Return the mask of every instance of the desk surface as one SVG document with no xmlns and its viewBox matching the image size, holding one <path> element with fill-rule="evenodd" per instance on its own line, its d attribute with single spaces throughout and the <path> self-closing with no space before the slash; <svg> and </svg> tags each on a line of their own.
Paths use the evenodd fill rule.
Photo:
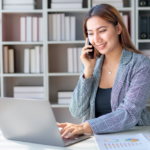
<svg viewBox="0 0 150 150">
<path fill-rule="evenodd" d="M 91 138 L 75 144 L 68 147 L 57 147 L 45 145 L 36 144 L 24 142 L 16 141 L 11 141 L 4 138 L 2 133 L 0 130 L 0 150 L 98 150 L 98 148 L 95 140 L 94 137 L 91 137 Z M 131 134 L 146 133 L 150 133 L 150 126 L 137 126 L 125 132 L 115 133 L 113 133 L 113 135 L 124 134 Z"/>
</svg>

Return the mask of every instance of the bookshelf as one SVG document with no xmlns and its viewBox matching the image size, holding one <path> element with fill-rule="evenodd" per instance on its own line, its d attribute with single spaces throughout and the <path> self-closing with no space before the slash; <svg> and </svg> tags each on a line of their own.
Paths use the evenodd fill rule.
<svg viewBox="0 0 150 150">
<path fill-rule="evenodd" d="M 81 123 L 81 119 L 76 119 L 72 117 L 69 111 L 69 105 L 57 105 L 57 91 L 62 90 L 71 90 L 73 91 L 77 84 L 79 77 L 80 73 L 67 73 L 67 48 L 72 47 L 83 47 L 85 43 L 82 24 L 83 24 L 83 19 L 88 10 L 91 8 L 91 4 L 92 0 L 83 0 L 83 9 L 51 9 L 50 4 L 52 0 L 37 0 L 37 9 L 29 11 L 27 10 L 2 10 L 2 0 L 0 0 L 0 45 L 0 96 L 3 97 L 13 97 L 13 86 L 44 86 L 44 99 L 49 100 L 52 106 L 54 114 L 56 118 L 56 121 L 60 122 L 64 122 Z M 54 13 L 64 13 L 69 16 L 76 16 L 76 41 L 49 41 L 48 36 L 48 15 Z M 41 42 L 19 42 L 19 31 L 17 30 L 19 27 L 19 16 L 36 16 L 43 17 L 43 26 L 44 40 Z M 43 46 L 43 60 L 44 72 L 39 74 L 30 74 L 32 73 L 27 74 L 23 73 L 23 50 L 26 48 L 32 48 L 36 45 Z M 131 38 L 134 44 L 139 40 L 139 44 L 140 43 L 144 42 L 136 38 L 135 29 L 135 18 L 135 11 L 136 13 L 140 10 L 135 10 L 135 0 L 124 0 L 124 8 L 117 8 L 119 12 L 123 12 L 123 14 L 128 14 L 130 22 L 130 32 Z M 15 49 L 16 65 L 16 73 L 10 74 L 3 73 L 3 46 L 6 45 Z M 150 41 L 146 41 L 147 44 Z"/>
</svg>

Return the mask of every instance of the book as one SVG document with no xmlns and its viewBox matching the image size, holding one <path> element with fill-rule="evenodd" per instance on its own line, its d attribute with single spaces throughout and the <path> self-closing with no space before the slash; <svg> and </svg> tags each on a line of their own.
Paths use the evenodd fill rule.
<svg viewBox="0 0 150 150">
<path fill-rule="evenodd" d="M 35 46 L 35 55 L 36 67 L 35 71 L 36 73 L 40 73 L 40 46 Z"/>
<path fill-rule="evenodd" d="M 58 100 L 58 104 L 70 104 L 71 98 L 64 98 L 66 99 L 62 98 L 59 98 Z"/>
<path fill-rule="evenodd" d="M 37 40 L 38 42 L 38 17 L 33 17 L 33 21 L 32 26 L 33 32 L 32 41 L 36 42 Z"/>
<path fill-rule="evenodd" d="M 26 92 L 20 93 L 22 92 L 18 93 L 15 92 L 14 94 L 14 98 L 29 98 L 33 99 L 31 98 L 36 99 L 43 99 L 44 97 L 44 93 L 40 92 L 42 93 L 38 92 L 32 93 L 31 92 L 27 93 Z"/>
<path fill-rule="evenodd" d="M 123 6 L 123 2 L 121 1 L 116 2 L 114 1 L 112 2 L 111 0 L 110 2 L 106 1 L 104 2 L 92 2 L 92 7 L 93 7 L 100 4 L 105 4 L 103 3 L 108 4 L 109 4 L 113 6 L 114 7 L 118 8 L 122 8 Z"/>
<path fill-rule="evenodd" d="M 52 25 L 52 14 L 48 14 L 48 40 L 51 41 L 53 40 L 52 33 L 53 32 Z"/>
<path fill-rule="evenodd" d="M 5 5 L 11 4 L 15 4 L 13 5 L 20 4 L 24 4 L 22 5 L 27 4 L 31 5 L 35 4 L 35 0 L 3 0 L 3 5 L 4 5 L 7 4 Z"/>
<path fill-rule="evenodd" d="M 24 49 L 24 73 L 29 73 L 30 71 L 30 64 L 29 66 L 30 62 L 30 50 L 28 49 Z"/>
<path fill-rule="evenodd" d="M 41 17 L 40 16 L 38 20 L 39 22 L 39 33 L 38 31 L 39 35 L 39 41 L 43 41 L 43 18 Z"/>
<path fill-rule="evenodd" d="M 75 41 L 76 39 L 76 20 L 75 16 L 71 16 L 70 19 L 70 30 L 71 32 L 70 33 L 72 34 L 70 35 L 71 41 Z"/>
<path fill-rule="evenodd" d="M 123 2 L 123 0 L 104 0 L 106 1 L 102 0 L 92 0 L 92 2 L 111 2 L 109 3 L 114 2 Z"/>
<path fill-rule="evenodd" d="M 81 9 L 82 7 L 82 3 L 51 3 L 51 9 L 67 9 L 65 8 L 72 9 Z"/>
<path fill-rule="evenodd" d="M 30 52 L 30 71 L 31 73 L 35 73 L 36 71 L 36 62 L 35 49 L 31 49 Z"/>
<path fill-rule="evenodd" d="M 77 67 L 77 48 L 73 48 L 73 72 L 77 73 L 78 72 Z"/>
<path fill-rule="evenodd" d="M 58 93 L 58 98 L 71 98 L 73 95 L 73 91 L 58 91 L 57 95 Z"/>
<path fill-rule="evenodd" d="M 57 41 L 61 41 L 61 14 L 56 14 L 57 23 L 56 26 L 57 30 L 56 35 L 57 33 L 56 38 L 57 36 Z"/>
<path fill-rule="evenodd" d="M 73 66 L 74 68 L 73 63 L 73 49 L 72 48 L 68 48 L 67 50 L 68 62 L 67 61 L 68 65 L 68 72 L 72 73 L 74 71 Z"/>
<path fill-rule="evenodd" d="M 52 14 L 52 26 L 53 34 L 52 32 L 53 41 L 56 41 L 57 39 L 57 14 Z"/>
<path fill-rule="evenodd" d="M 26 93 L 31 93 L 29 92 L 34 93 L 42 92 L 40 93 L 44 92 L 44 87 L 42 86 L 14 86 L 13 88 L 13 92 L 16 93 L 21 93 L 25 92 Z"/>
<path fill-rule="evenodd" d="M 65 40 L 68 41 L 70 40 L 70 17 L 69 16 L 65 16 Z"/>
<path fill-rule="evenodd" d="M 7 72 L 12 73 L 14 73 L 14 49 L 9 49 L 8 52 L 8 62 L 9 68 L 8 66 L 9 71 Z"/>
<path fill-rule="evenodd" d="M 123 15 L 123 19 L 126 27 L 127 29 L 128 30 L 129 30 L 128 23 L 128 15 Z"/>
<path fill-rule="evenodd" d="M 4 71 L 3 69 L 4 73 L 8 73 L 9 71 L 8 66 L 9 68 L 8 62 L 8 58 L 9 60 L 8 55 L 8 51 L 9 47 L 8 46 L 4 46 L 3 49 L 3 65 Z"/>
<path fill-rule="evenodd" d="M 26 19 L 26 41 L 27 41 L 31 42 L 32 40 L 32 17 L 31 16 L 27 16 Z"/>
<path fill-rule="evenodd" d="M 34 10 L 35 7 L 33 3 L 32 5 L 3 5 L 3 10 Z"/>
<path fill-rule="evenodd" d="M 26 41 L 26 18 L 24 17 L 20 17 L 20 41 Z"/>
<path fill-rule="evenodd" d="M 80 72 L 82 68 L 82 62 L 80 58 L 81 52 L 82 52 L 82 48 L 78 48 L 77 51 L 78 62 L 77 60 L 78 68 L 78 72 Z"/>
<path fill-rule="evenodd" d="M 51 0 L 51 3 L 82 3 L 83 0 Z"/>
<path fill-rule="evenodd" d="M 61 15 L 61 40 L 64 41 L 65 39 L 65 14 L 63 12 Z"/>
<path fill-rule="evenodd" d="M 43 73 L 43 46 L 41 46 L 40 49 L 40 73 Z"/>
</svg>

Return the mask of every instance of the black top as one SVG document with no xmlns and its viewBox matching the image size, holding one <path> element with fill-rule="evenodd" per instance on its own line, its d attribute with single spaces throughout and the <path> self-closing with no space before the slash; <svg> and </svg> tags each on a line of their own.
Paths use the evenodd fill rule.
<svg viewBox="0 0 150 150">
<path fill-rule="evenodd" d="M 95 108 L 95 116 L 96 118 L 100 116 L 104 115 L 111 112 L 112 111 L 111 108 L 110 100 L 111 96 L 111 92 L 112 88 L 104 89 L 103 89 L 99 87 L 98 86 L 97 95 L 96 93 Z"/>
</svg>

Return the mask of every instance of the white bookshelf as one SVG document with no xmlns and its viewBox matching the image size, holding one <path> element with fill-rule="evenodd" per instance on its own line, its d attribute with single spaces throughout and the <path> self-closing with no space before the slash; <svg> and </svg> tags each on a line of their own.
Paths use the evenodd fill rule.
<svg viewBox="0 0 150 150">
<path fill-rule="evenodd" d="M 79 79 L 79 73 L 67 73 L 67 47 L 83 47 L 85 44 L 83 33 L 83 19 L 85 15 L 91 7 L 91 0 L 83 0 L 83 7 L 85 8 L 79 9 L 52 9 L 48 6 L 50 6 L 50 0 L 37 0 L 38 4 L 37 9 L 31 11 L 21 10 L 2 10 L 2 0 L 0 0 L 0 44 L 0 57 L 1 55 L 0 64 L 0 93 L 1 97 L 13 97 L 13 86 L 25 85 L 30 86 L 30 85 L 39 86 L 44 86 L 44 99 L 50 101 L 57 121 L 60 122 L 65 122 L 80 123 L 82 119 L 74 119 L 70 114 L 69 109 L 69 105 L 57 105 L 57 91 L 62 90 L 71 90 L 73 91 L 76 86 Z M 77 18 L 76 29 L 76 41 L 48 41 L 48 14 L 53 13 L 61 13 L 68 15 L 72 15 Z M 43 24 L 44 42 L 19 42 L 19 31 L 16 30 L 19 28 L 19 16 L 38 16 L 43 17 Z M 44 73 L 40 74 L 26 74 L 22 73 L 22 69 L 23 63 L 21 60 L 23 58 L 22 54 L 25 47 L 30 48 L 34 47 L 36 45 L 43 46 L 44 54 Z M 4 45 L 8 45 L 16 50 L 18 64 L 16 67 L 18 71 L 12 74 L 7 74 L 3 73 L 3 64 L 2 53 Z M 119 12 L 123 12 L 123 14 L 128 14 L 130 19 L 130 31 L 131 39 L 135 45 L 135 22 L 134 18 L 135 14 L 135 0 L 124 0 L 124 6 L 126 7 L 121 8 L 117 8 Z"/>
</svg>

